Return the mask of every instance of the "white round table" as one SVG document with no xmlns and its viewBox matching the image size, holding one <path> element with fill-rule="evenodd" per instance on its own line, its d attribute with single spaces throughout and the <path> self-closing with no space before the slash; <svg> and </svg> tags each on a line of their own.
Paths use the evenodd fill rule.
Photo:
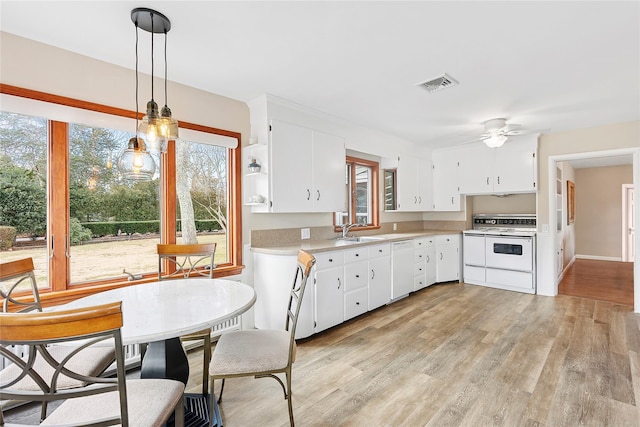
<svg viewBox="0 0 640 427">
<path fill-rule="evenodd" d="M 64 309 L 83 307 L 118 301 L 122 301 L 123 319 L 122 336 L 124 345 L 149 343 L 141 369 L 141 378 L 169 378 L 179 380 L 186 384 L 189 376 L 188 360 L 179 338 L 181 336 L 209 328 L 233 318 L 245 312 L 255 303 L 256 293 L 250 286 L 236 281 L 221 279 L 194 278 L 159 281 L 119 288 L 95 294 L 79 299 L 60 307 Z"/>
</svg>

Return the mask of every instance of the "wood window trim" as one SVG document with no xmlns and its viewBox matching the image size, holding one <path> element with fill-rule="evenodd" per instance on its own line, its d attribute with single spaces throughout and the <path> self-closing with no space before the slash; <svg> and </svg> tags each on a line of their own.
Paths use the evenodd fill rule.
<svg viewBox="0 0 640 427">
<path fill-rule="evenodd" d="M 345 156 L 345 164 L 358 165 L 366 166 L 371 168 L 371 186 L 372 208 L 371 217 L 372 221 L 370 225 L 353 227 L 352 230 L 356 231 L 380 229 L 379 218 L 379 162 L 368 160 L 351 156 Z M 349 198 L 351 206 L 355 206 L 355 195 L 353 192 Z M 355 174 L 351 172 L 351 188 L 355 188 Z M 334 231 L 339 232 L 341 231 L 341 227 L 334 223 Z M 352 221 L 351 217 L 348 221 Z"/>
<path fill-rule="evenodd" d="M 157 279 L 157 274 L 151 273 L 134 282 L 107 279 L 86 284 L 70 284 L 70 262 L 66 254 L 70 245 L 69 228 L 69 201 L 67 195 L 69 184 L 68 155 L 68 123 L 49 120 L 49 138 L 47 152 L 48 158 L 47 193 L 48 201 L 47 214 L 49 223 L 47 229 L 49 260 L 49 288 L 42 288 L 40 296 L 44 306 L 57 305 L 95 293 L 115 288 L 150 282 Z M 178 121 L 181 128 L 230 137 L 238 141 L 237 148 L 229 150 L 227 169 L 229 183 L 228 230 L 233 230 L 228 242 L 229 262 L 218 266 L 215 277 L 225 277 L 240 274 L 244 267 L 242 263 L 241 172 L 241 133 L 187 122 Z M 0 83 L 0 93 L 9 95 L 112 115 L 135 119 L 136 112 L 120 108 Z M 175 200 L 175 142 L 169 142 L 174 148 L 166 153 L 162 163 L 166 178 L 161 181 L 162 200 L 161 217 L 163 224 L 161 239 L 175 243 L 176 207 L 168 200 Z M 48 218 L 66 218 L 65 221 L 53 221 Z M 52 143 L 53 140 L 57 141 L 64 140 L 66 144 Z M 142 119 L 145 113 L 138 113 L 138 119 Z M 53 258 L 52 254 L 64 254 Z M 27 301 L 30 297 L 21 297 Z M 173 199 L 168 198 L 173 192 Z"/>
</svg>

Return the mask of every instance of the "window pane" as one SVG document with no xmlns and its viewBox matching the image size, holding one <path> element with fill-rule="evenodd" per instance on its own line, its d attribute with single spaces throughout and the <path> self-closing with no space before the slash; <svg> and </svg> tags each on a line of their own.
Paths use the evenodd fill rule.
<svg viewBox="0 0 640 427">
<path fill-rule="evenodd" d="M 37 283 L 39 288 L 48 288 L 47 274 L 48 270 L 47 245 L 45 239 L 47 230 L 46 225 L 47 200 L 46 193 L 47 144 L 48 136 L 47 119 L 0 111 L 0 226 L 5 234 L 8 230 L 2 227 L 12 227 L 16 233 L 15 241 L 7 243 L 7 247 L 0 247 L 2 263 L 29 257 L 33 258 Z M 25 282 L 25 291 L 29 285 Z"/>
<path fill-rule="evenodd" d="M 159 187 L 158 166 L 154 179 L 149 182 L 133 182 L 122 179 L 116 165 L 119 153 L 133 135 L 125 131 L 69 124 L 70 226 L 70 257 L 71 283 L 77 283 L 123 276 L 125 270 L 132 274 L 143 274 L 157 271 L 156 245 L 159 241 Z M 159 159 L 155 158 L 156 164 L 159 165 Z"/>
<path fill-rule="evenodd" d="M 396 174 L 395 170 L 384 170 L 384 184 L 385 210 L 388 211 L 396 210 Z"/>
<path fill-rule="evenodd" d="M 370 188 L 371 176 L 371 167 L 360 165 L 355 165 L 356 183 L 356 203 L 355 210 L 356 215 L 355 222 L 361 225 L 366 225 L 372 222 L 371 217 L 371 192 Z"/>
<path fill-rule="evenodd" d="M 227 252 L 228 242 L 227 224 L 229 195 L 227 178 L 228 156 L 227 148 L 205 144 L 182 141 L 176 141 L 176 180 L 177 204 L 177 242 L 185 244 L 217 242 L 215 261 L 218 266 L 230 262 Z"/>
</svg>

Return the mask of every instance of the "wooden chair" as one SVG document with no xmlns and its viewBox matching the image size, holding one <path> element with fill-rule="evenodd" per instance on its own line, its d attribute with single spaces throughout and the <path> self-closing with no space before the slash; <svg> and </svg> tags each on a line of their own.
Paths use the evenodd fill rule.
<svg viewBox="0 0 640 427">
<path fill-rule="evenodd" d="M 298 255 L 296 268 L 286 316 L 285 330 L 249 330 L 233 331 L 225 333 L 221 336 L 214 350 L 209 371 L 211 379 L 211 386 L 212 394 L 210 408 L 214 408 L 213 401 L 214 380 L 219 379 L 223 380 L 218 401 L 221 402 L 225 378 L 252 376 L 256 378 L 271 377 L 279 382 L 284 392 L 284 396 L 288 403 L 290 425 L 294 427 L 294 421 L 291 397 L 291 370 L 296 354 L 295 332 L 299 313 L 308 277 L 315 262 L 313 255 L 301 250 Z M 286 377 L 286 386 L 276 374 L 284 373 Z"/>
<path fill-rule="evenodd" d="M 2 314 L 10 311 L 20 313 L 41 312 L 42 308 L 34 272 L 32 257 L 18 260 L 0 264 L 0 295 L 3 299 L 2 306 Z M 115 353 L 112 347 L 92 347 L 77 351 L 73 346 L 65 345 L 56 345 L 48 349 L 49 353 L 61 360 L 69 357 L 68 365 L 70 369 L 89 377 L 101 375 L 115 360 Z M 37 357 L 34 362 L 34 368 L 41 372 L 45 381 L 49 381 L 54 374 L 53 370 L 42 357 Z M 58 387 L 66 389 L 85 386 L 86 382 L 62 374 L 58 379 Z M 25 377 L 13 386 L 16 388 L 21 388 L 27 391 L 35 391 L 39 388 L 36 383 Z M 14 376 L 19 369 L 16 364 L 10 364 L 0 372 L 0 378 Z M 15 294 L 26 290 L 31 292 L 28 298 L 17 298 Z M 47 409 L 46 400 L 42 405 L 41 420 L 45 417 Z"/>
<path fill-rule="evenodd" d="M 213 278 L 213 271 L 215 267 L 214 260 L 216 243 L 208 244 L 157 244 L 157 252 L 159 257 L 158 276 L 158 280 L 163 280 L 180 279 L 194 277 L 200 277 Z M 203 341 L 204 354 L 203 367 L 203 382 L 202 391 L 205 396 L 208 392 L 208 370 L 211 357 L 211 330 L 207 329 L 180 337 L 182 341 Z M 167 263 L 168 270 L 163 271 L 163 261 Z"/>
<path fill-rule="evenodd" d="M 90 426 L 135 425 L 143 427 L 162 426 L 175 410 L 177 426 L 184 426 L 183 383 L 173 380 L 157 379 L 125 380 L 124 353 L 120 329 L 123 323 L 120 302 L 97 306 L 61 311 L 25 313 L 0 313 L 0 354 L 12 362 L 17 368 L 13 376 L 2 375 L 0 382 L 0 398 L 4 399 L 43 402 L 64 400 L 40 425 Z M 117 377 L 109 378 L 86 375 L 75 371 L 69 362 L 74 355 L 97 343 L 111 346 L 116 356 Z M 73 353 L 61 359 L 50 352 L 50 345 L 70 342 L 78 341 Z M 60 386 L 63 375 L 88 385 L 70 389 Z M 13 353 L 11 347 L 17 345 L 28 346 L 28 358 L 20 358 Z M 35 362 L 36 358 L 42 358 L 53 372 L 52 376 L 38 368 Z M 35 390 L 26 391 L 15 386 L 27 379 L 37 385 Z M 4 425 L 3 415 L 0 411 L 0 425 Z"/>
</svg>

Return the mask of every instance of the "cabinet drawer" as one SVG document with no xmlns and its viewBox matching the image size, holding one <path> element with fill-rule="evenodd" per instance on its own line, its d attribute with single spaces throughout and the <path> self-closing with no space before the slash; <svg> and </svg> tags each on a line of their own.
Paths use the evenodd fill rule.
<svg viewBox="0 0 640 427">
<path fill-rule="evenodd" d="M 354 290 L 365 287 L 366 288 L 368 284 L 368 263 L 366 260 L 359 262 L 345 265 L 345 292 Z"/>
<path fill-rule="evenodd" d="M 345 320 L 347 320 L 357 316 L 363 314 L 368 311 L 368 290 L 369 289 L 365 288 L 345 294 L 345 301 L 344 314 Z"/>
<path fill-rule="evenodd" d="M 459 235 L 438 235 L 436 236 L 435 237 L 435 243 L 439 245 L 444 244 L 451 244 L 458 243 L 459 239 Z"/>
<path fill-rule="evenodd" d="M 343 252 L 326 252 L 314 254 L 316 261 L 316 269 L 318 270 L 340 266 L 344 265 L 344 256 Z"/>
<path fill-rule="evenodd" d="M 390 252 L 391 252 L 389 243 L 385 243 L 383 244 L 379 244 L 373 245 L 368 247 L 369 253 L 369 258 L 373 258 L 386 256 L 390 256 Z"/>
<path fill-rule="evenodd" d="M 414 276 L 424 275 L 426 271 L 426 261 L 422 261 L 414 264 Z"/>
<path fill-rule="evenodd" d="M 475 266 L 465 265 L 463 269 L 463 278 L 464 282 L 474 284 L 484 284 L 486 280 L 485 273 L 485 267 L 479 267 Z"/>
<path fill-rule="evenodd" d="M 426 279 L 424 275 L 420 276 L 416 276 L 414 279 L 414 291 L 416 291 L 424 288 L 427 286 Z"/>
<path fill-rule="evenodd" d="M 344 262 L 346 263 L 362 261 L 366 261 L 368 258 L 368 250 L 365 246 L 360 248 L 348 249 L 344 251 Z"/>
<path fill-rule="evenodd" d="M 414 261 L 415 263 L 419 263 L 425 261 L 426 261 L 426 248 L 424 247 L 420 247 L 418 248 L 414 248 Z"/>
</svg>

